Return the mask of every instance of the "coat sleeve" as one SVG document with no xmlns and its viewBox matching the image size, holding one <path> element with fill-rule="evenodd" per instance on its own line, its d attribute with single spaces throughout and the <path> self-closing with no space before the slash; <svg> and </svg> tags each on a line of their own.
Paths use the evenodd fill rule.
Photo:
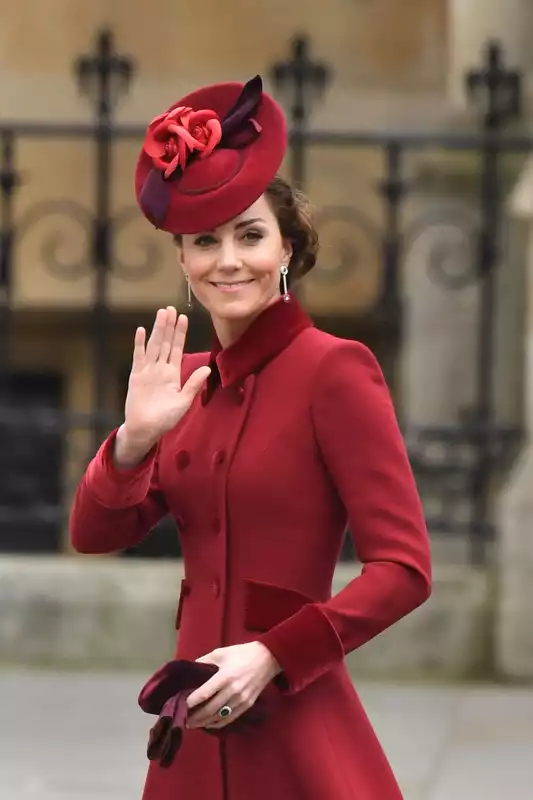
<svg viewBox="0 0 533 800">
<path fill-rule="evenodd" d="M 104 442 L 90 463 L 77 488 L 71 508 L 69 530 L 72 545 L 76 551 L 86 554 L 100 554 L 116 552 L 139 544 L 156 524 L 169 512 L 159 481 L 159 454 L 161 441 L 150 451 L 139 465 L 127 470 L 119 470 L 115 467 L 113 457 L 116 433 L 115 429 Z M 208 362 L 208 353 L 196 353 L 183 355 L 181 380 L 183 385 L 195 369 Z"/>
<path fill-rule="evenodd" d="M 343 659 L 346 654 L 361 646 L 413 610 L 429 597 L 431 584 L 431 566 L 429 541 L 420 501 L 390 396 L 377 361 L 365 346 L 356 342 L 343 342 L 324 355 L 312 394 L 311 405 L 317 441 L 323 459 L 345 508 L 357 555 L 362 564 L 362 573 L 328 602 L 307 604 L 289 618 L 258 638 L 274 655 L 283 671 L 277 682 L 288 692 L 299 691 Z"/>
<path fill-rule="evenodd" d="M 76 490 L 70 515 L 70 538 L 75 551 L 86 554 L 100 554 L 114 552 L 139 544 L 152 528 L 168 511 L 158 480 L 158 448 L 154 447 L 141 463 L 130 469 L 120 471 L 114 466 L 113 455 L 116 433 L 115 429 L 104 442 L 90 463 Z"/>
</svg>

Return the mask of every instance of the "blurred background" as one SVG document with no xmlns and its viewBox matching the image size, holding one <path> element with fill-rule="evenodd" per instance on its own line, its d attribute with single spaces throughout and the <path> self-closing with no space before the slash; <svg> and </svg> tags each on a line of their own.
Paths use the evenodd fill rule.
<svg viewBox="0 0 533 800">
<path fill-rule="evenodd" d="M 151 324 L 156 308 L 171 303 L 186 311 L 186 298 L 170 237 L 153 231 L 134 205 L 133 171 L 148 121 L 202 83 L 247 79 L 258 73 L 286 110 L 292 139 L 282 172 L 311 196 L 321 241 L 319 264 L 297 290 L 317 325 L 338 335 L 362 340 L 376 353 L 391 388 L 426 512 L 434 554 L 434 591 L 426 605 L 348 659 L 357 681 L 383 681 L 383 689 L 368 688 L 376 724 L 385 737 L 409 798 L 501 798 L 495 774 L 473 762 L 466 789 L 457 772 L 441 787 L 415 772 L 416 755 L 431 738 L 435 763 L 463 713 L 469 733 L 494 731 L 485 757 L 501 770 L 533 778 L 526 754 L 533 744 L 533 454 L 529 436 L 533 418 L 533 324 L 531 298 L 533 271 L 533 12 L 532 0 L 268 0 L 206 0 L 201 4 L 154 0 L 149 4 L 81 0 L 3 1 L 0 37 L 0 629 L 0 693 L 12 698 L 50 692 L 75 671 L 104 673 L 109 686 L 142 685 L 143 676 L 171 655 L 174 643 L 174 614 L 182 573 L 176 520 L 166 518 L 138 548 L 112 557 L 79 557 L 69 547 L 67 521 L 73 490 L 103 437 L 121 422 L 135 326 Z M 51 788 L 42 776 L 20 785 L 0 755 L 0 799 L 3 777 L 17 798 L 105 797 L 107 789 Z M 188 350 L 209 348 L 210 330 L 205 313 L 192 309 Z M 420 728 L 418 744 L 407 753 L 398 717 L 388 722 L 387 712 L 416 714 Z M 335 578 L 337 590 L 359 570 L 349 536 Z M 494 752 L 503 725 L 516 747 Z M 109 796 L 122 797 L 117 782 Z"/>
</svg>

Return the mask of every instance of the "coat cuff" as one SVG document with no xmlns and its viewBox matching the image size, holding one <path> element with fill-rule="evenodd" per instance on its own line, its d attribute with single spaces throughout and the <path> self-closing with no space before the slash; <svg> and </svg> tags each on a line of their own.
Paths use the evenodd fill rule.
<svg viewBox="0 0 533 800">
<path fill-rule="evenodd" d="M 282 673 L 275 681 L 279 688 L 290 694 L 300 691 L 342 661 L 345 655 L 342 643 L 335 629 L 318 605 L 310 603 L 304 606 L 296 613 L 267 632 L 259 636 L 257 640 L 269 649 L 281 667 Z"/>
<path fill-rule="evenodd" d="M 152 448 L 142 461 L 134 467 L 126 469 L 118 469 L 114 462 L 114 453 L 115 441 L 118 430 L 116 428 L 103 443 L 89 466 L 87 473 L 87 480 L 93 494 L 101 505 L 108 508 L 127 508 L 141 503 L 149 492 L 157 450 L 157 444 Z"/>
</svg>

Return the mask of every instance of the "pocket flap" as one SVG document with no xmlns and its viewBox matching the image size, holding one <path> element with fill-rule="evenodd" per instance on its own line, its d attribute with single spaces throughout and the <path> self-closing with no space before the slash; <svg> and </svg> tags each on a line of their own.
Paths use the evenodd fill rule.
<svg viewBox="0 0 533 800">
<path fill-rule="evenodd" d="M 245 580 L 245 595 L 244 624 L 246 629 L 250 631 L 265 632 L 287 619 L 307 604 L 315 602 L 313 599 L 294 589 L 288 588 L 251 580 Z"/>
</svg>

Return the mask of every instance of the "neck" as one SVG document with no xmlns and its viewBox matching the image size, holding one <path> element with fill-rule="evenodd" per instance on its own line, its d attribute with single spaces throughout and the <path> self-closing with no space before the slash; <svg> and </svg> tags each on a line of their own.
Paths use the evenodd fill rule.
<svg viewBox="0 0 533 800">
<path fill-rule="evenodd" d="M 256 313 L 250 316 L 236 319 L 211 316 L 214 329 L 219 342 L 223 349 L 226 349 L 236 342 L 245 332 L 256 318 L 261 314 L 264 309 L 281 300 L 281 294 L 276 294 L 266 305 L 261 307 Z"/>
</svg>

